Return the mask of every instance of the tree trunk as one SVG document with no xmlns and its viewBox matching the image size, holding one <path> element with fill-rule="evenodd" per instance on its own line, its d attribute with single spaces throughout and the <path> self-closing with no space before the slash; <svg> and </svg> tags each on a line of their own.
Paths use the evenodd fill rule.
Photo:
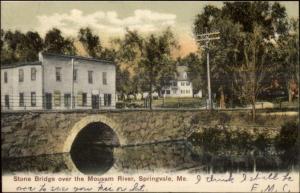
<svg viewBox="0 0 300 193">
<path fill-rule="evenodd" d="M 225 98 L 223 88 L 221 88 L 220 91 L 220 99 L 219 104 L 220 102 L 220 107 L 221 109 L 225 109 L 226 108 L 225 105 Z"/>
<path fill-rule="evenodd" d="M 252 96 L 251 105 L 252 103 L 252 119 L 255 123 L 256 119 L 256 107 L 255 106 L 256 100 L 255 96 Z"/>
<path fill-rule="evenodd" d="M 294 79 L 290 79 L 292 80 L 289 80 L 288 85 L 288 96 L 289 102 L 293 102 L 292 101 L 295 96 L 294 97 L 295 93 L 299 92 L 296 90 L 298 90 L 298 86 L 295 80 Z"/>
<path fill-rule="evenodd" d="M 150 81 L 150 86 L 149 99 L 149 105 L 151 111 L 152 109 L 152 81 Z"/>
<path fill-rule="evenodd" d="M 150 89 L 149 98 L 150 96 L 149 101 L 149 105 L 151 111 L 152 109 L 152 94 L 153 80 L 153 70 L 151 67 L 150 74 Z"/>
</svg>

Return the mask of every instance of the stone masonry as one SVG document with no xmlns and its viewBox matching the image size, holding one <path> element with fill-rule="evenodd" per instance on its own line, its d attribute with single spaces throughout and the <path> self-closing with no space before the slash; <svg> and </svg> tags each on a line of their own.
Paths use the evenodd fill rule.
<svg viewBox="0 0 300 193">
<path fill-rule="evenodd" d="M 52 112 L 11 112 L 1 113 L 1 144 L 2 158 L 22 157 L 62 153 L 66 153 L 70 151 L 73 142 L 80 130 L 90 123 L 95 122 L 101 122 L 112 128 L 117 135 L 121 146 L 150 143 L 154 143 L 160 141 L 169 141 L 182 139 L 186 139 L 192 132 L 208 125 L 231 124 L 236 116 L 232 113 L 227 113 L 226 116 L 218 114 L 212 115 L 205 111 L 150 111 L 145 110 L 141 111 L 102 111 Z M 264 128 L 264 130 L 277 133 L 280 126 L 274 126 L 271 130 Z M 275 118 L 269 118 L 272 120 Z"/>
</svg>

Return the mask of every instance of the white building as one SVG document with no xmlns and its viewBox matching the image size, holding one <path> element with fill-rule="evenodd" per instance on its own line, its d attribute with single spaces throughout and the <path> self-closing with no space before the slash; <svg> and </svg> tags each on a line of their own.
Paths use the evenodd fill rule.
<svg viewBox="0 0 300 193">
<path fill-rule="evenodd" d="M 165 97 L 193 97 L 193 89 L 192 84 L 188 78 L 187 71 L 188 70 L 187 66 L 177 66 L 177 73 L 175 73 L 174 78 L 171 80 L 162 88 L 161 95 Z"/>
<path fill-rule="evenodd" d="M 1 66 L 1 109 L 20 110 L 49 109 L 61 110 L 70 109 L 105 109 L 115 108 L 116 96 L 116 65 L 108 61 L 99 60 L 95 59 L 76 56 L 70 56 L 46 53 L 39 53 L 39 62 L 30 62 Z"/>
</svg>

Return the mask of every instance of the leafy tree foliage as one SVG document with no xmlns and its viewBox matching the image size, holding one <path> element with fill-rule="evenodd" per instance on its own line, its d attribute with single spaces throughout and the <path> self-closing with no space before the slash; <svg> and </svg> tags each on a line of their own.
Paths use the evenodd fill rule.
<svg viewBox="0 0 300 193">
<path fill-rule="evenodd" d="M 172 49 L 176 48 L 178 44 L 177 43 L 170 29 L 166 29 L 161 36 L 156 36 L 152 34 L 146 38 L 144 45 L 144 56 L 141 61 L 140 65 L 144 70 L 149 87 L 150 108 L 152 108 L 152 93 L 158 85 L 160 81 L 159 81 L 162 76 L 168 76 L 167 72 L 173 74 L 176 69 L 174 63 L 171 59 L 171 53 Z M 173 68 L 173 72 L 171 71 Z"/>
<path fill-rule="evenodd" d="M 262 2 L 225 2 L 221 9 L 211 6 L 206 6 L 203 12 L 196 16 L 194 24 L 194 34 L 197 35 L 205 32 L 206 28 L 209 31 L 220 31 L 220 41 L 210 43 L 210 47 L 209 51 L 211 60 L 212 87 L 213 93 L 220 93 L 219 96 L 221 96 L 223 92 L 226 96 L 227 102 L 236 100 L 240 103 L 252 104 L 253 114 L 253 118 L 255 118 L 255 104 L 258 94 L 262 92 L 270 82 L 268 82 L 269 75 L 275 72 L 272 61 L 277 60 L 275 53 L 277 41 L 276 37 L 284 36 L 288 34 L 288 20 L 285 8 L 278 3 Z M 207 62 L 203 53 L 203 65 Z"/>
<path fill-rule="evenodd" d="M 7 31 L 1 30 L 1 64 L 6 64 L 14 62 L 23 61 L 33 61 L 37 60 L 38 56 L 38 52 L 42 50 L 43 48 L 43 41 L 42 39 L 37 32 L 32 32 L 30 31 L 25 34 L 18 31 L 13 32 L 11 31 Z"/>
<path fill-rule="evenodd" d="M 100 56 L 102 48 L 101 45 L 99 36 L 93 34 L 90 28 L 86 27 L 88 28 L 81 28 L 79 31 L 78 37 L 79 41 L 83 44 L 87 51 L 90 56 L 96 58 Z"/>
<path fill-rule="evenodd" d="M 44 50 L 51 53 L 64 54 L 70 55 L 74 55 L 76 52 L 76 50 L 73 44 L 73 40 L 69 38 L 64 38 L 60 30 L 56 28 L 54 28 L 52 29 L 46 33 L 44 41 Z"/>
</svg>

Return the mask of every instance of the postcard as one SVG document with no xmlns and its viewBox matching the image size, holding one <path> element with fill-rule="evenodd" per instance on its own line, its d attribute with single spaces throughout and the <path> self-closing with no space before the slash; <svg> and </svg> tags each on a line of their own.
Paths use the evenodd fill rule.
<svg viewBox="0 0 300 193">
<path fill-rule="evenodd" d="M 152 1 L 1 1 L 1 132 L 2 192 L 299 192 L 299 151 L 300 147 L 299 126 L 299 2 L 291 1 Z"/>
</svg>

